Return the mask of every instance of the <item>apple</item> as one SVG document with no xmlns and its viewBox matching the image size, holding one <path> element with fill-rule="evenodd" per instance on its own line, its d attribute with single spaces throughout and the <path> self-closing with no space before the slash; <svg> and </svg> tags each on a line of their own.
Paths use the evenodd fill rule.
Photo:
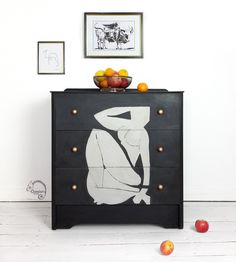
<svg viewBox="0 0 236 262">
<path fill-rule="evenodd" d="M 207 221 L 202 219 L 198 219 L 197 221 L 196 219 L 195 225 L 196 231 L 202 233 L 204 233 L 208 231 L 209 227 L 209 225 Z"/>
<path fill-rule="evenodd" d="M 174 248 L 174 245 L 172 241 L 168 240 L 164 241 L 163 241 L 160 246 L 160 250 L 163 255 L 169 255 L 173 252 Z"/>
<path fill-rule="evenodd" d="M 128 79 L 126 78 L 122 78 L 121 81 L 122 79 L 120 87 L 125 88 L 129 85 Z"/>
<path fill-rule="evenodd" d="M 122 82 L 122 80 L 117 73 L 114 73 L 113 76 L 109 77 L 108 80 L 108 85 L 111 87 L 120 87 Z"/>
</svg>

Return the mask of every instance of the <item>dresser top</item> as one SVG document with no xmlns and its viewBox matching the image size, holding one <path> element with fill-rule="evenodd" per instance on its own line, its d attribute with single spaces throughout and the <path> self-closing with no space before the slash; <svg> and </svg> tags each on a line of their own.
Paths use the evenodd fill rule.
<svg viewBox="0 0 236 262">
<path fill-rule="evenodd" d="M 136 90 L 138 89 L 126 89 L 125 92 L 119 92 L 115 93 L 109 92 L 99 92 L 101 91 L 97 88 L 81 89 L 83 88 L 78 89 L 75 88 L 71 89 L 66 89 L 63 91 L 51 91 L 51 93 L 82 93 L 105 94 L 139 94 L 141 93 Z M 166 89 L 149 89 L 148 92 L 143 93 L 141 94 L 150 93 L 182 93 L 185 91 L 169 91 Z"/>
</svg>

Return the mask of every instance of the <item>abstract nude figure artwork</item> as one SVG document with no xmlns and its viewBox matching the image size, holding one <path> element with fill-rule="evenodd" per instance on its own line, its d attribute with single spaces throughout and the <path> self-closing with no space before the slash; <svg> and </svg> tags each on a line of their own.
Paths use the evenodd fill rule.
<svg viewBox="0 0 236 262">
<path fill-rule="evenodd" d="M 94 117 L 105 129 L 93 129 L 90 134 L 86 147 L 86 158 L 88 167 L 87 186 L 88 192 L 93 199 L 96 205 L 105 204 L 111 205 L 119 204 L 131 199 L 135 205 L 141 203 L 150 204 L 150 197 L 147 193 L 150 180 L 150 169 L 149 136 L 144 126 L 150 121 L 150 107 L 141 106 L 139 107 L 115 107 L 104 110 L 95 114 Z M 140 158 L 142 165 L 140 168 L 143 173 L 143 177 L 134 170 L 136 163 Z M 130 119 L 123 118 L 124 114 L 128 114 Z M 114 138 L 116 135 L 117 139 Z"/>
</svg>

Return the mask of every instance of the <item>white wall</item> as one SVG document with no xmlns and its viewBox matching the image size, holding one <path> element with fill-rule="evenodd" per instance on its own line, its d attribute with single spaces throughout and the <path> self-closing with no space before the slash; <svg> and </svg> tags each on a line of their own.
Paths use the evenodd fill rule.
<svg viewBox="0 0 236 262">
<path fill-rule="evenodd" d="M 166 88 L 170 90 L 185 90 L 184 118 L 185 192 L 185 200 L 236 200 L 236 159 L 235 155 L 236 141 L 236 122 L 235 118 L 236 108 L 236 36 L 235 32 L 236 18 L 236 2 L 227 0 L 158 0 L 154 1 L 132 0 L 34 0 L 2 0 L 0 4 L 0 86 L 1 90 L 0 111 L 1 130 L 0 137 L 0 200 L 37 200 L 36 196 L 26 192 L 25 188 L 30 180 L 40 179 L 47 184 L 48 190 L 45 200 L 50 200 L 50 188 L 51 184 L 50 171 L 50 90 L 62 90 L 66 88 L 87 88 L 94 87 L 92 76 L 96 70 L 108 67 L 127 68 L 134 79 L 132 85 L 134 89 L 139 81 L 146 81 L 150 88 Z M 83 59 L 83 12 L 97 12 L 122 11 L 144 11 L 144 59 Z M 47 41 L 60 40 L 66 42 L 66 75 L 37 75 L 37 41 Z"/>
</svg>

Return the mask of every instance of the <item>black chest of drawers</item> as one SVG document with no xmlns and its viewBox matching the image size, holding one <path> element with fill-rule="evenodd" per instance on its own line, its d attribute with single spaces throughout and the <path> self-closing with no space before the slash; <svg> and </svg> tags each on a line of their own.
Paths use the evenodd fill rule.
<svg viewBox="0 0 236 262">
<path fill-rule="evenodd" d="M 128 90 L 123 93 L 102 93 L 94 89 L 80 89 L 78 90 L 66 90 L 62 92 L 52 92 L 52 229 L 69 228 L 75 224 L 90 223 L 98 224 L 103 223 L 143 223 L 156 224 L 168 228 L 183 228 L 183 92 L 169 92 L 165 90 L 151 90 L 146 93 L 139 93 L 135 90 Z"/>
</svg>

